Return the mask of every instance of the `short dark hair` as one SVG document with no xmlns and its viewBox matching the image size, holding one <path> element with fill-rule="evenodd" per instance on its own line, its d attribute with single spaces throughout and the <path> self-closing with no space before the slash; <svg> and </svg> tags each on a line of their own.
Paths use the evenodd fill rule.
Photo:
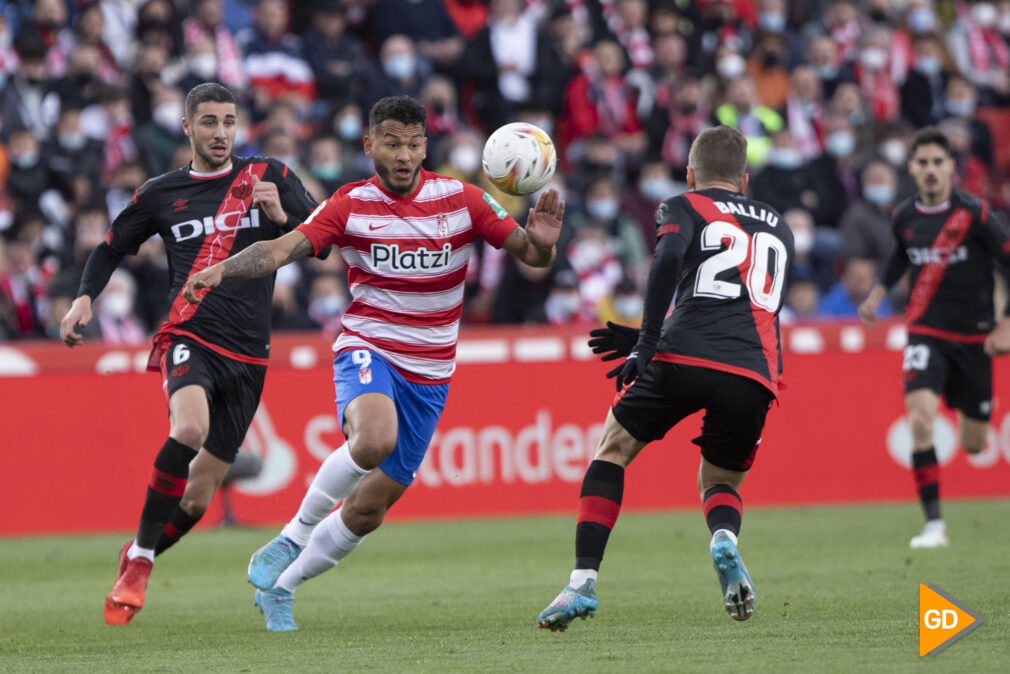
<svg viewBox="0 0 1010 674">
<path fill-rule="evenodd" d="M 914 136 L 909 151 L 909 157 L 913 156 L 920 146 L 929 145 L 938 145 L 948 156 L 952 156 L 952 152 L 949 140 L 945 134 L 936 127 L 932 126 L 928 126 L 919 130 Z"/>
<path fill-rule="evenodd" d="M 707 183 L 715 181 L 726 181 L 736 184 L 742 180 L 747 164 L 747 140 L 737 129 L 726 126 L 717 126 L 705 130 L 696 137 L 690 148 L 688 164 L 694 170 L 696 182 Z"/>
<path fill-rule="evenodd" d="M 187 119 L 192 120 L 199 105 L 204 102 L 230 103 L 235 104 L 236 100 L 231 91 L 226 87 L 218 83 L 212 82 L 204 82 L 192 88 L 187 95 L 185 101 L 185 112 Z"/>
<path fill-rule="evenodd" d="M 407 126 L 418 124 L 425 128 L 426 122 L 426 110 L 422 104 L 409 96 L 391 96 L 380 99 L 372 107 L 368 115 L 369 129 L 373 129 L 384 121 L 391 119 Z"/>
</svg>

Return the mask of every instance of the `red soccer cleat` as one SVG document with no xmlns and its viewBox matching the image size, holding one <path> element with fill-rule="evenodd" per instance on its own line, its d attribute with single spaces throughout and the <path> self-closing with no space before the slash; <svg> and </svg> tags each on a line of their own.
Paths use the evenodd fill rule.
<svg viewBox="0 0 1010 674">
<path fill-rule="evenodd" d="M 133 542 L 132 540 L 127 540 L 122 546 L 118 556 L 118 565 L 116 579 L 117 581 L 121 577 L 126 569 L 127 564 L 129 560 L 127 556 L 127 553 Z"/>
<path fill-rule="evenodd" d="M 128 624 L 135 614 L 142 608 L 145 597 L 146 588 L 153 565 L 151 561 L 139 557 L 127 561 L 124 571 L 116 581 L 106 599 L 105 606 L 105 622 L 110 625 L 123 625 Z"/>
</svg>

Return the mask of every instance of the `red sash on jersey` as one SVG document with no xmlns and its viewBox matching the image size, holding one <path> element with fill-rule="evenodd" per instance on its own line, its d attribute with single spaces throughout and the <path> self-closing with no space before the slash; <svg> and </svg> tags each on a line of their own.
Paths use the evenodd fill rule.
<svg viewBox="0 0 1010 674">
<path fill-rule="evenodd" d="M 216 226 L 213 234 L 205 236 L 202 247 L 195 258 L 192 266 L 187 275 L 187 280 L 194 274 L 226 259 L 229 255 L 238 232 L 237 221 L 249 212 L 252 200 L 253 176 L 261 180 L 268 166 L 265 162 L 251 163 L 241 169 L 229 188 L 214 218 L 215 226 L 219 221 L 226 225 L 224 230 Z M 146 369 L 159 372 L 162 354 L 167 350 L 172 334 L 184 334 L 227 357 L 246 362 L 266 365 L 268 360 L 238 354 L 209 343 L 178 327 L 194 315 L 199 305 L 190 305 L 183 295 L 184 284 L 172 304 L 168 321 L 163 324 L 153 339 L 153 346 Z M 197 291 L 202 299 L 210 290 Z M 234 220 L 236 227 L 227 227 Z"/>
<path fill-rule="evenodd" d="M 911 326 L 924 314 L 937 291 L 947 270 L 947 259 L 960 245 L 970 229 L 972 216 L 970 212 L 958 207 L 944 224 L 929 249 L 937 254 L 930 254 L 930 261 L 924 265 L 911 292 L 906 312 L 906 323 Z"/>
</svg>

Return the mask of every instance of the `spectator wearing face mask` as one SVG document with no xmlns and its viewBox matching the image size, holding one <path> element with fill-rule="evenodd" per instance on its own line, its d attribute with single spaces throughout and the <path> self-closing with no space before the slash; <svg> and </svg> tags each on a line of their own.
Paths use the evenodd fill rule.
<svg viewBox="0 0 1010 674">
<path fill-rule="evenodd" d="M 813 211 L 817 223 L 831 227 L 836 227 L 840 217 L 849 203 L 855 201 L 859 195 L 858 175 L 853 160 L 856 141 L 852 126 L 847 117 L 836 115 L 825 119 L 825 154 L 810 163 L 808 169 L 815 198 L 808 207 Z"/>
<path fill-rule="evenodd" d="M 92 187 L 98 187 L 98 177 L 93 170 L 101 161 L 102 143 L 85 136 L 80 124 L 81 109 L 66 107 L 61 110 L 59 121 L 53 138 L 43 146 L 42 155 L 47 158 L 49 171 L 55 185 L 68 201 L 76 201 L 75 182 L 83 180 L 91 183 Z"/>
<path fill-rule="evenodd" d="M 544 302 L 543 308 L 547 322 L 552 325 L 582 325 L 595 324 L 595 302 L 587 302 L 581 291 L 583 278 L 572 269 L 563 269 L 555 275 L 553 284 Z"/>
<path fill-rule="evenodd" d="M 873 260 L 879 267 L 885 263 L 893 248 L 893 234 L 891 230 L 891 210 L 896 202 L 897 190 L 897 177 L 895 171 L 884 161 L 876 160 L 866 164 L 861 173 L 862 199 L 851 205 L 842 216 L 839 226 L 842 238 L 842 255 L 845 259 L 860 258 Z"/>
<path fill-rule="evenodd" d="M 322 274 L 314 277 L 310 285 L 308 312 L 308 316 L 318 327 L 328 339 L 333 339 L 340 331 L 340 318 L 350 302 L 346 291 L 338 276 L 334 274 Z"/>
<path fill-rule="evenodd" d="M 304 48 L 301 38 L 290 32 L 288 6 L 284 0 L 260 0 L 254 11 L 254 25 L 242 31 L 237 38 L 244 55 L 244 69 L 248 75 L 255 110 L 263 115 L 276 100 L 288 100 L 306 108 L 317 96 L 313 72 L 305 58 Z"/>
<path fill-rule="evenodd" d="M 993 136 L 989 125 L 975 115 L 977 104 L 977 93 L 975 88 L 969 80 L 959 75 L 954 75 L 949 78 L 946 88 L 945 103 L 946 115 L 964 121 L 969 125 L 971 142 L 971 153 L 977 157 L 991 169 L 994 165 L 994 159 Z"/>
<path fill-rule="evenodd" d="M 891 54 L 891 30 L 882 26 L 874 26 L 863 33 L 857 58 L 854 67 L 855 79 L 868 103 L 870 113 L 876 121 L 892 121 L 897 118 L 901 110 L 901 101 L 899 88 L 892 73 Z"/>
<path fill-rule="evenodd" d="M 800 65 L 793 70 L 790 76 L 789 94 L 786 101 L 785 112 L 786 123 L 796 148 L 804 159 L 808 160 L 820 155 L 823 149 L 819 135 L 825 111 L 822 84 L 815 69 L 807 65 Z"/>
<path fill-rule="evenodd" d="M 781 116 L 769 107 L 759 104 L 757 100 L 757 91 L 752 77 L 744 74 L 730 82 L 725 102 L 716 109 L 715 118 L 718 123 L 739 130 L 747 140 L 747 158 L 749 167 L 756 169 L 764 166 L 768 153 L 772 146 L 771 136 L 784 128 L 784 122 Z"/>
<path fill-rule="evenodd" d="M 597 320 L 601 323 L 613 322 L 623 325 L 636 327 L 640 326 L 643 314 L 644 304 L 644 298 L 636 283 L 630 278 L 625 275 L 614 289 L 613 293 L 602 301 L 597 309 Z"/>
<path fill-rule="evenodd" d="M 162 85 L 155 92 L 152 102 L 152 119 L 135 130 L 140 159 L 148 175 L 159 175 L 168 171 L 176 148 L 182 144 L 188 144 L 182 126 L 184 111 L 183 95 L 178 89 Z"/>
<path fill-rule="evenodd" d="M 427 112 L 426 134 L 428 141 L 427 156 L 424 163 L 426 169 L 433 170 L 435 158 L 441 155 L 441 145 L 464 125 L 459 115 L 457 90 L 451 79 L 439 75 L 432 75 L 426 80 L 421 92 L 420 99 Z"/>
<path fill-rule="evenodd" d="M 465 44 L 457 29 L 440 0 L 377 0 L 370 14 L 372 32 L 381 42 L 394 35 L 405 35 L 416 45 L 418 55 L 440 72 L 446 73 L 451 71 L 465 48 Z"/>
<path fill-rule="evenodd" d="M 631 217 L 621 211 L 619 190 L 616 183 L 610 177 L 599 177 L 590 183 L 585 194 L 585 210 L 586 218 L 584 225 L 589 231 L 601 230 L 607 239 L 609 252 L 615 255 L 622 269 L 637 282 L 642 284 L 646 281 L 648 249 L 640 227 Z M 579 265 L 573 262 L 573 266 L 579 271 Z"/>
<path fill-rule="evenodd" d="M 52 186 L 50 172 L 41 154 L 41 146 L 33 132 L 28 129 L 18 129 L 11 133 L 6 148 L 11 170 L 5 188 L 14 202 L 16 211 L 26 207 L 39 208 L 41 195 Z"/>
<path fill-rule="evenodd" d="M 947 33 L 947 45 L 958 71 L 969 79 L 978 89 L 980 102 L 986 105 L 1010 102 L 1010 46 L 999 31 L 999 13 L 994 3 L 985 1 L 959 7 L 958 18 L 953 26 Z"/>
<path fill-rule="evenodd" d="M 44 332 L 42 323 L 45 315 L 46 297 L 45 280 L 37 263 L 36 257 L 27 243 L 15 240 L 6 244 L 6 264 L 0 259 L 0 306 L 5 315 L 12 338 L 33 338 L 43 336 Z"/>
<path fill-rule="evenodd" d="M 816 199 L 806 166 L 807 163 L 798 149 L 794 145 L 790 131 L 785 128 L 772 135 L 772 146 L 768 153 L 765 166 L 757 172 L 750 184 L 750 190 L 754 199 L 767 203 L 781 213 L 793 208 L 808 208 L 816 205 Z"/>
<path fill-rule="evenodd" d="M 314 195 L 319 202 L 327 198 L 342 185 L 349 182 L 344 174 L 339 142 L 336 138 L 329 136 L 313 138 L 309 146 L 309 170 L 312 175 L 321 185 L 321 195 Z"/>
<path fill-rule="evenodd" d="M 824 249 L 830 249 L 830 245 L 823 245 L 823 228 L 818 231 L 810 212 L 804 209 L 792 209 L 783 213 L 783 219 L 793 233 L 794 239 L 794 255 L 789 271 L 789 278 L 804 278 L 814 281 L 822 291 L 827 290 L 836 280 L 833 268 L 833 257 L 825 254 Z M 820 232 L 822 243 L 818 242 Z"/>
<path fill-rule="evenodd" d="M 29 129 L 39 139 L 48 139 L 50 127 L 55 123 L 59 105 L 59 98 L 49 87 L 47 81 L 48 76 L 45 58 L 47 47 L 38 34 L 24 29 L 14 39 L 13 45 L 19 59 L 17 70 L 7 80 L 0 93 L 0 122 L 4 134 L 9 135 L 14 129 L 21 128 Z"/>
<path fill-rule="evenodd" d="M 117 268 L 113 273 L 100 297 L 95 300 L 94 321 L 99 326 L 102 342 L 111 345 L 139 345 L 147 340 L 143 326 L 133 313 L 136 296 L 136 283 L 127 271 Z"/>
<path fill-rule="evenodd" d="M 201 69 L 211 74 L 202 81 L 216 80 L 231 88 L 245 88 L 248 80 L 237 41 L 224 21 L 224 14 L 222 0 L 196 0 L 193 4 L 193 15 L 182 22 L 183 44 L 187 47 L 196 42 L 207 42 L 211 47 L 207 52 L 212 58 L 202 57 L 206 64 Z"/>
<path fill-rule="evenodd" d="M 635 188 L 623 190 L 620 206 L 620 210 L 634 220 L 637 224 L 648 254 L 654 253 L 656 244 L 655 212 L 661 202 L 688 191 L 686 183 L 674 182 L 668 165 L 662 161 L 650 161 L 642 165 Z"/>
<path fill-rule="evenodd" d="M 754 80 L 759 103 L 774 109 L 780 109 L 785 105 L 789 91 L 789 77 L 785 67 L 787 60 L 785 40 L 780 34 L 765 34 L 760 37 L 747 63 L 747 71 Z"/>
<path fill-rule="evenodd" d="M 423 79 L 415 45 L 411 39 L 404 35 L 392 35 L 382 43 L 379 53 L 379 60 L 381 71 L 370 76 L 371 83 L 361 108 L 366 111 L 378 100 L 387 96 L 406 95 L 419 98 Z"/>
<path fill-rule="evenodd" d="M 922 36 L 915 39 L 914 47 L 915 57 L 913 67 L 901 89 L 901 108 L 903 118 L 915 128 L 936 124 L 946 116 L 945 101 L 945 83 L 946 75 L 943 70 L 942 47 L 939 41 L 933 36 Z"/>
<path fill-rule="evenodd" d="M 801 278 L 791 278 L 785 294 L 784 305 L 779 315 L 780 323 L 788 325 L 812 320 L 817 317 L 821 293 L 816 283 L 809 279 Z"/>
</svg>

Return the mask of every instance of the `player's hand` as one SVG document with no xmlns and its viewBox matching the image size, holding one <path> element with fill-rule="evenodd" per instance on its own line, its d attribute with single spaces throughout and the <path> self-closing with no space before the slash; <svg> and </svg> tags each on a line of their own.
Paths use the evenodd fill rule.
<svg viewBox="0 0 1010 674">
<path fill-rule="evenodd" d="M 983 346 L 985 353 L 991 357 L 1000 356 L 1010 353 L 1010 318 L 1004 317 L 998 323 L 995 329 L 987 336 Z"/>
<path fill-rule="evenodd" d="M 262 181 L 254 174 L 252 177 L 253 186 L 251 208 L 260 207 L 270 220 L 278 224 L 285 224 L 287 221 L 287 216 L 282 207 L 276 183 L 266 181 Z"/>
<path fill-rule="evenodd" d="M 640 333 L 639 329 L 618 324 L 608 321 L 605 328 L 596 328 L 589 332 L 591 339 L 587 342 L 594 354 L 601 355 L 601 360 L 608 361 L 627 357 L 631 352 L 638 341 Z"/>
<path fill-rule="evenodd" d="M 526 233 L 529 240 L 536 248 L 543 250 L 549 250 L 555 245 L 560 235 L 565 207 L 565 202 L 560 200 L 556 189 L 552 188 L 540 195 L 534 208 L 530 209 L 526 225 Z"/>
<path fill-rule="evenodd" d="M 83 343 L 83 337 L 76 330 L 80 327 L 86 326 L 92 318 L 91 299 L 87 294 L 75 299 L 60 324 L 60 338 L 69 348 Z"/>
<path fill-rule="evenodd" d="M 628 356 L 623 364 L 607 373 L 607 378 L 616 378 L 616 387 L 619 392 L 627 385 L 632 383 L 645 373 L 646 368 L 655 353 L 655 347 L 638 343 Z"/>
<path fill-rule="evenodd" d="M 189 277 L 184 288 L 183 293 L 186 300 L 191 304 L 200 304 L 207 290 L 219 286 L 223 279 L 221 265 L 216 264 Z"/>
</svg>

